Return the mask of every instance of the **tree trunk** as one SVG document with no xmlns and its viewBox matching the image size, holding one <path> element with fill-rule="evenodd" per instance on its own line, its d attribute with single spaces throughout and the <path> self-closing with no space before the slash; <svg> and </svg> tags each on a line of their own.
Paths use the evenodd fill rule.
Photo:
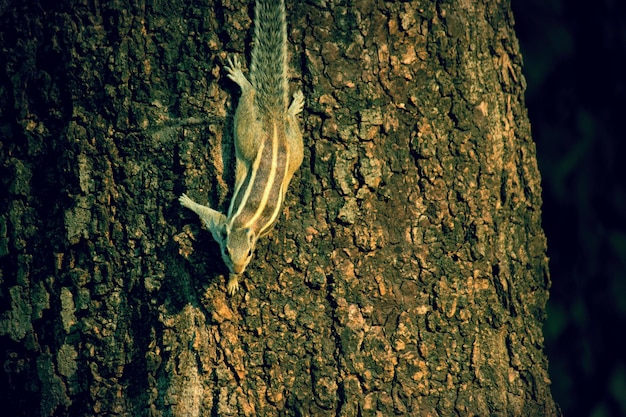
<svg viewBox="0 0 626 417">
<path fill-rule="evenodd" d="M 318 416 L 463 415 L 552 416 L 560 414 L 551 397 L 541 330 L 549 284 L 545 238 L 540 225 L 540 178 L 524 102 L 520 55 L 509 2 L 349 1 L 287 2 L 293 89 L 304 89 L 305 162 L 289 189 L 281 220 L 269 236 L 261 240 L 237 295 L 228 297 L 218 247 L 193 213 L 180 207 L 176 198 L 182 193 L 225 212 L 232 191 L 234 167 L 231 120 L 239 91 L 223 74 L 228 54 L 250 54 L 253 6 L 244 0 L 146 2 L 109 2 L 3 2 L 0 6 L 0 81 L 2 200 L 0 220 L 0 338 L 3 348 L 0 395 L 6 416 L 235 416 L 314 415 Z"/>
</svg>

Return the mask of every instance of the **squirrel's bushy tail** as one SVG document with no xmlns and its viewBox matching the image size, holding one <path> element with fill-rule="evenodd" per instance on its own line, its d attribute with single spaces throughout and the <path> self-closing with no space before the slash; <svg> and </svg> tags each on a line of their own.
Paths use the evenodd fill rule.
<svg viewBox="0 0 626 417">
<path fill-rule="evenodd" d="M 252 51 L 250 76 L 252 84 L 256 91 L 256 102 L 262 115 L 274 115 L 285 114 L 288 102 L 287 57 L 286 22 L 284 0 L 256 0 L 255 13 L 254 43 Z"/>
</svg>

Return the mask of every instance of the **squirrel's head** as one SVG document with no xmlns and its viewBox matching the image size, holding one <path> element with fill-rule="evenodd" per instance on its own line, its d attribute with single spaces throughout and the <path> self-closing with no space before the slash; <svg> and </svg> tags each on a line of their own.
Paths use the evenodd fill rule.
<svg viewBox="0 0 626 417">
<path fill-rule="evenodd" d="M 254 231 L 249 228 L 231 229 L 227 224 L 223 232 L 221 250 L 222 248 L 222 257 L 225 263 L 233 274 L 242 274 L 249 263 L 252 257 L 257 239 Z"/>
</svg>

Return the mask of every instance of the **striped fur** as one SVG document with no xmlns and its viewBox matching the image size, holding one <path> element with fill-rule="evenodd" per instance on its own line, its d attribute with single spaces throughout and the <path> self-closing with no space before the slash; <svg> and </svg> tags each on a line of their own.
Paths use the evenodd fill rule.
<svg viewBox="0 0 626 417">
<path fill-rule="evenodd" d="M 248 228 L 253 230 L 256 236 L 261 237 L 267 234 L 278 218 L 285 193 L 287 172 L 289 156 L 289 150 L 280 131 L 274 122 L 271 136 L 263 140 L 251 168 L 233 196 L 228 214 L 228 222 L 230 229 Z"/>
</svg>

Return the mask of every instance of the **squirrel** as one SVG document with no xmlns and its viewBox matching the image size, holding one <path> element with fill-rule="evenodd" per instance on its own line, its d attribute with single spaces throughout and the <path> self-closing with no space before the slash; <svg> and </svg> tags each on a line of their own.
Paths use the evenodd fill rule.
<svg viewBox="0 0 626 417">
<path fill-rule="evenodd" d="M 240 87 L 241 94 L 234 118 L 234 136 L 236 159 L 234 191 L 227 215 L 193 201 L 185 193 L 178 198 L 181 204 L 195 212 L 204 222 L 220 246 L 222 257 L 230 272 L 227 290 L 231 296 L 238 290 L 240 277 L 252 258 L 258 239 L 268 234 L 278 219 L 287 188 L 295 172 L 303 162 L 303 141 L 297 116 L 304 108 L 304 96 L 300 90 L 293 94 L 293 101 L 289 104 L 287 69 L 287 51 L 286 16 L 284 0 L 257 0 L 255 7 L 253 48 L 251 53 L 250 80 L 243 74 L 242 67 L 237 57 L 229 57 L 228 64 L 225 68 L 228 77 Z"/>
</svg>

